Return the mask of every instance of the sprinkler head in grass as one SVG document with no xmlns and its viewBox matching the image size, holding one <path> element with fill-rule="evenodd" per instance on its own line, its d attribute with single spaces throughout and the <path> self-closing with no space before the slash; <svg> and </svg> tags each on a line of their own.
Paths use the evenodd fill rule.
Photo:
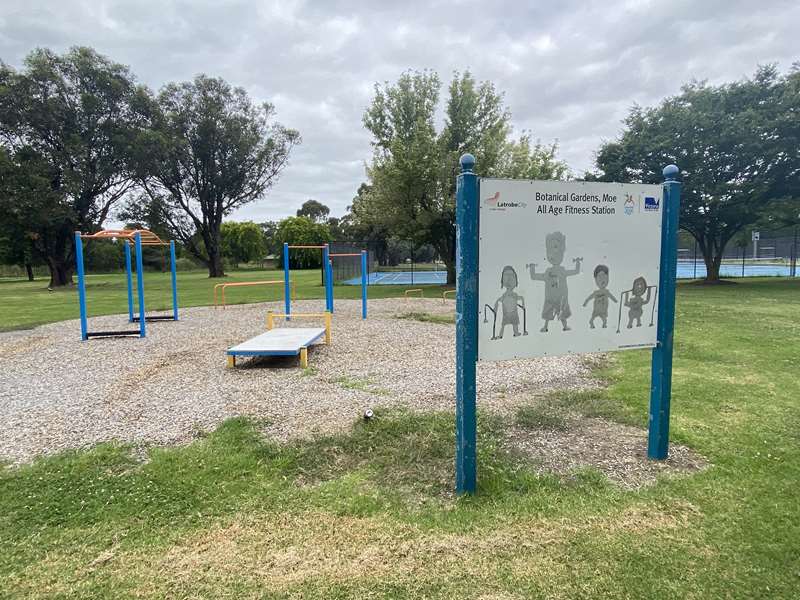
<svg viewBox="0 0 800 600">
<path fill-rule="evenodd" d="M 363 417 L 365 421 L 368 421 L 372 419 L 374 415 L 373 411 L 371 409 L 367 409 L 364 413 Z"/>
</svg>

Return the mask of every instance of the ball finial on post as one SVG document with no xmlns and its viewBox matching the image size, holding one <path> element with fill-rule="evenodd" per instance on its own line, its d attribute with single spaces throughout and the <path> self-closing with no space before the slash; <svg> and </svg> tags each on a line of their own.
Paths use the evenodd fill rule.
<svg viewBox="0 0 800 600">
<path fill-rule="evenodd" d="M 676 165 L 672 164 L 665 167 L 662 172 L 665 180 L 668 181 L 676 181 L 680 171 Z"/>
<path fill-rule="evenodd" d="M 460 163 L 462 172 L 472 172 L 476 161 L 475 157 L 472 154 L 466 153 L 460 157 Z"/>
</svg>

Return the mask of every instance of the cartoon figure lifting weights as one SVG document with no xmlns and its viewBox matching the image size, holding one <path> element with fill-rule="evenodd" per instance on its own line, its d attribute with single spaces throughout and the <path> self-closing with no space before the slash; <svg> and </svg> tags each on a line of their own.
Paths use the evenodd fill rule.
<svg viewBox="0 0 800 600">
<path fill-rule="evenodd" d="M 657 296 L 657 286 L 649 286 L 643 276 L 639 276 L 634 280 L 631 290 L 622 291 L 621 298 L 623 301 L 623 305 L 629 309 L 627 329 L 631 329 L 635 320 L 637 328 L 642 326 L 641 320 L 643 313 L 643 307 L 651 301 L 651 295 L 653 291 Z M 653 301 L 653 308 L 651 312 L 651 317 L 650 326 L 654 325 L 654 317 L 656 304 Z M 620 307 L 620 316 L 618 323 L 617 333 L 620 333 L 622 304 Z"/>
<path fill-rule="evenodd" d="M 570 330 L 566 320 L 572 315 L 568 300 L 567 277 L 579 274 L 582 258 L 573 258 L 574 269 L 568 270 L 561 266 L 566 248 L 566 239 L 564 234 L 560 232 L 553 232 L 546 235 L 546 257 L 551 266 L 542 273 L 536 273 L 536 264 L 525 265 L 530 271 L 531 279 L 535 281 L 543 281 L 545 285 L 545 298 L 541 316 L 544 322 L 541 332 L 548 332 L 548 325 L 551 320 L 557 319 L 561 321 L 564 331 Z"/>
<path fill-rule="evenodd" d="M 501 288 L 507 290 L 495 301 L 493 308 L 487 304 L 484 308 L 484 323 L 488 322 L 486 311 L 487 307 L 494 315 L 492 340 L 502 339 L 505 327 L 511 324 L 513 331 L 513 336 L 528 335 L 526 324 L 526 313 L 524 297 L 514 291 L 518 285 L 518 278 L 515 270 L 512 266 L 508 265 L 503 268 L 501 275 Z M 502 308 L 502 319 L 499 336 L 496 332 L 496 321 L 499 308 Z M 523 313 L 523 331 L 519 332 L 519 308 Z"/>
<path fill-rule="evenodd" d="M 600 264 L 595 267 L 593 275 L 598 289 L 591 293 L 586 299 L 583 304 L 584 308 L 590 300 L 593 300 L 593 311 L 589 322 L 590 328 L 595 329 L 594 320 L 599 317 L 602 321 L 602 327 L 606 329 L 607 325 L 609 299 L 617 304 L 617 299 L 607 288 L 609 280 L 609 268 L 605 265 Z"/>
</svg>

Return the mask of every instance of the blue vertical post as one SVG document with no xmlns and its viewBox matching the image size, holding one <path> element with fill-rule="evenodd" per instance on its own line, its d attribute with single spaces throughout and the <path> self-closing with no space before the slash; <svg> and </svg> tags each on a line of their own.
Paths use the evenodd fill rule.
<svg viewBox="0 0 800 600">
<path fill-rule="evenodd" d="M 456 493 L 475 493 L 477 478 L 476 441 L 477 436 L 476 419 L 476 370 L 478 338 L 478 230 L 479 182 L 474 170 L 475 158 L 471 154 L 465 154 L 460 158 L 461 172 L 457 179 L 456 198 L 456 377 Z"/>
<path fill-rule="evenodd" d="M 362 297 L 362 320 L 367 318 L 367 264 L 368 263 L 366 250 L 361 250 L 361 275 Z"/>
<path fill-rule="evenodd" d="M 140 337 L 143 338 L 146 336 L 146 322 L 144 296 L 143 261 L 142 254 L 141 233 L 136 233 L 134 237 L 135 243 L 136 264 L 138 303 L 139 313 Z"/>
<path fill-rule="evenodd" d="M 326 305 L 326 310 L 332 313 L 334 312 L 333 299 L 332 274 L 329 245 L 325 244 L 322 251 L 323 257 L 323 263 L 325 283 Z"/>
<path fill-rule="evenodd" d="M 678 232 L 680 201 L 680 182 L 676 180 L 680 170 L 674 165 L 669 165 L 662 170 L 665 180 L 663 197 L 661 255 L 658 309 L 657 345 L 652 352 L 651 387 L 648 442 L 648 459 L 666 460 L 668 453 L 674 326 L 677 259 Z"/>
<path fill-rule="evenodd" d="M 76 230 L 75 235 L 75 250 L 78 281 L 79 310 L 80 314 L 80 319 L 81 339 L 85 341 L 88 337 L 86 301 L 85 280 L 83 250 L 83 245 L 80 232 Z"/>
<path fill-rule="evenodd" d="M 176 265 L 176 256 L 174 240 L 170 240 L 170 252 L 171 274 L 172 293 L 173 311 L 173 318 L 176 322 L 179 318 L 178 307 Z"/>
<path fill-rule="evenodd" d="M 283 258 L 284 280 L 284 297 L 286 320 L 290 320 L 291 306 L 290 283 L 289 251 L 289 247 L 288 243 L 284 242 L 283 247 Z"/>
<path fill-rule="evenodd" d="M 123 240 L 125 258 L 126 270 L 127 293 L 129 317 L 129 323 L 134 321 L 132 278 L 132 269 L 130 245 L 128 240 Z"/>
</svg>

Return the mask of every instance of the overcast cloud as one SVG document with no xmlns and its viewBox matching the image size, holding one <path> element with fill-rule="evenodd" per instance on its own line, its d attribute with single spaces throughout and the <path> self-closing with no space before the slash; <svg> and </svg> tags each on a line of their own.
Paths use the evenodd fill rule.
<svg viewBox="0 0 800 600">
<path fill-rule="evenodd" d="M 505 95 L 516 130 L 526 129 L 545 142 L 559 139 L 561 155 L 578 175 L 593 165 L 593 154 L 602 140 L 617 136 L 621 120 L 633 103 L 649 105 L 679 91 L 681 84 L 694 78 L 718 83 L 750 76 L 758 65 L 775 62 L 785 71 L 799 58 L 800 1 L 794 0 L 697 0 L 513 1 L 397 2 L 206 0 L 0 0 L 0 59 L 17 67 L 32 48 L 42 46 L 61 52 L 74 45 L 88 45 L 131 68 L 138 78 L 155 90 L 168 81 L 186 80 L 202 72 L 244 87 L 254 98 L 275 103 L 279 122 L 298 129 L 303 137 L 280 181 L 267 197 L 240 210 L 234 218 L 261 221 L 291 215 L 306 198 L 316 198 L 330 207 L 334 216 L 343 214 L 364 176 L 364 165 L 371 155 L 370 140 L 360 121 L 375 82 L 394 81 L 405 69 L 434 69 L 446 83 L 454 70 L 470 69 L 478 80 L 491 80 Z"/>
</svg>

